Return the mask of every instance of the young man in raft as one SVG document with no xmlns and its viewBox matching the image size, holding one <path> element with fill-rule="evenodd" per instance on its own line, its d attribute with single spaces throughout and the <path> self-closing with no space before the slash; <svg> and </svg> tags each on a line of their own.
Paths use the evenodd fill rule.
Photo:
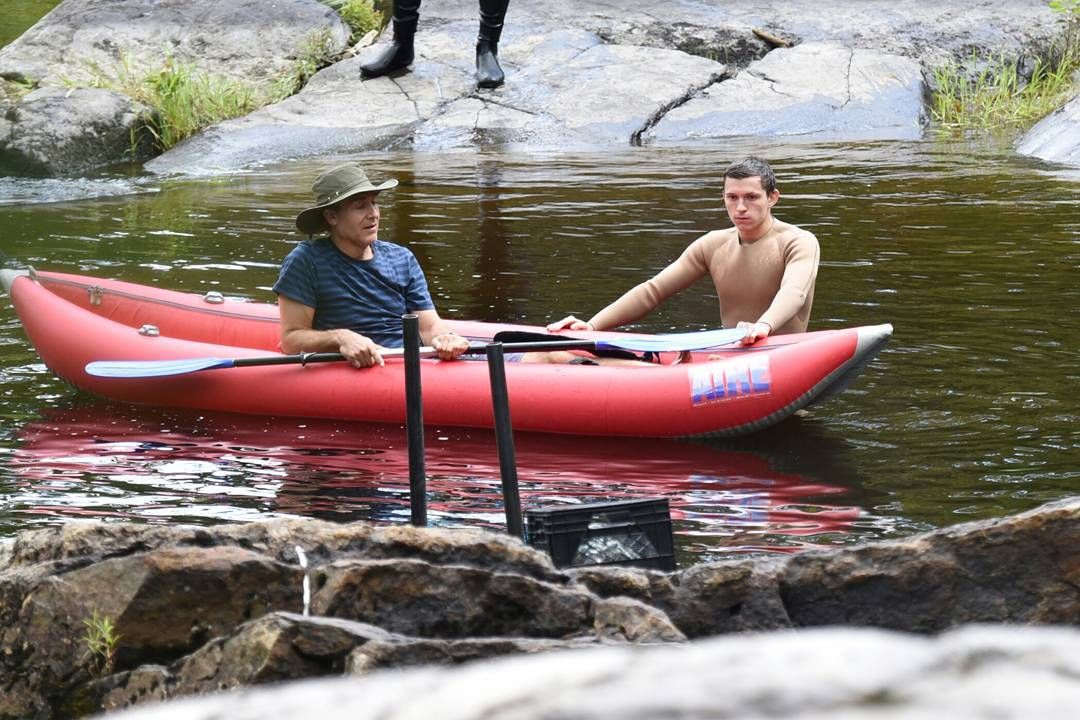
<svg viewBox="0 0 1080 720">
<path fill-rule="evenodd" d="M 724 203 L 733 228 L 711 231 L 690 244 L 680 257 L 653 277 L 630 290 L 586 321 L 570 316 L 547 326 L 550 333 L 562 330 L 610 330 L 641 319 L 668 298 L 689 287 L 707 274 L 711 277 L 718 295 L 723 327 L 746 329 L 742 344 L 747 345 L 770 335 L 805 332 L 809 321 L 819 261 L 819 243 L 813 234 L 775 218 L 771 210 L 780 197 L 773 171 L 766 161 L 753 157 L 748 157 L 729 166 L 724 173 Z"/>
<path fill-rule="evenodd" d="M 356 368 L 384 365 L 381 349 L 403 346 L 402 314 L 416 313 L 422 342 L 434 348 L 442 360 L 456 359 L 469 348 L 468 340 L 452 331 L 434 308 L 425 277 L 413 253 L 405 247 L 378 239 L 380 214 L 377 198 L 379 193 L 398 185 L 393 179 L 373 184 L 358 164 L 343 164 L 321 173 L 313 183 L 314 204 L 297 215 L 296 227 L 310 238 L 296 246 L 285 259 L 273 289 L 278 296 L 282 350 L 287 353 L 314 352 L 339 352 Z M 324 233 L 328 236 L 314 239 L 313 235 Z"/>
</svg>

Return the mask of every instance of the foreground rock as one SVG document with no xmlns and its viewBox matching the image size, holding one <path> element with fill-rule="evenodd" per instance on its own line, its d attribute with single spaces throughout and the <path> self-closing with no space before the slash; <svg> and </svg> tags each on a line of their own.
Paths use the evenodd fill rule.
<svg viewBox="0 0 1080 720">
<path fill-rule="evenodd" d="M 685 639 L 742 631 L 848 624 L 930 633 L 974 622 L 1077 624 L 1080 607 L 1080 499 L 1073 498 L 1005 519 L 966 524 L 898 541 L 796 555 L 698 565 L 672 574 L 622 568 L 555 570 L 548 558 L 501 534 L 477 530 L 442 531 L 291 520 L 200 529 L 87 523 L 25 533 L 0 548 L 0 718 L 77 716 L 143 702 L 301 677 L 367 673 L 378 668 L 457 663 L 501 655 L 603 645 L 683 643 Z M 85 621 L 96 617 L 113 620 L 120 636 L 108 656 L 91 651 Z M 303 614 L 305 577 L 310 587 L 310 617 Z M 298 547 L 307 548 L 308 570 L 300 567 Z M 690 670 L 706 656 L 691 653 Z M 639 656 L 617 655 L 620 666 Z M 810 667 L 821 659 L 803 658 Z"/>
<path fill-rule="evenodd" d="M 361 81 L 358 65 L 382 47 L 340 61 L 320 72 L 299 94 L 239 119 L 223 122 L 151 162 L 147 168 L 158 173 L 215 173 L 286 158 L 392 148 L 443 149 L 498 144 L 520 149 L 559 149 L 652 143 L 698 142 L 738 135 L 789 135 L 828 140 L 907 139 L 920 136 L 924 123 L 924 77 L 941 64 L 990 57 L 1018 58 L 1026 68 L 1066 34 L 1064 22 L 1041 0 L 1011 3 L 923 0 L 895 4 L 883 13 L 879 4 L 804 0 L 735 4 L 718 0 L 669 0 L 659 14 L 655 1 L 635 0 L 595 4 L 566 0 L 514 4 L 509 10 L 499 56 L 507 73 L 507 85 L 492 91 L 476 90 L 473 69 L 477 18 L 476 0 L 448 0 L 423 6 L 412 73 Z M 347 33 L 335 15 L 316 0 L 165 2 L 161 0 L 69 0 L 0 54 L 0 75 L 55 85 L 65 75 L 80 83 L 78 67 L 112 62 L 134 52 L 140 64 L 159 65 L 170 55 L 215 72 L 265 83 L 283 70 L 309 33 L 330 33 L 330 50 L 340 53 Z"/>
<path fill-rule="evenodd" d="M 700 641 L 683 647 L 607 648 L 475 664 L 455 669 L 424 669 L 375 675 L 360 681 L 322 680 L 152 707 L 108 716 L 120 720 L 212 720 L 272 720 L 312 716 L 327 720 L 350 718 L 488 720 L 707 718 L 765 718 L 890 720 L 908 718 L 1072 720 L 1080 699 L 1080 631 L 1073 629 L 972 627 L 931 639 L 874 630 L 835 629 L 752 635 Z"/>
<path fill-rule="evenodd" d="M 9 133 L 0 132 L 0 170 L 7 173 L 74 174 L 122 161 L 145 161 L 147 148 L 131 142 L 131 133 L 146 124 L 147 116 L 128 97 L 106 98 L 107 90 L 72 89 L 91 87 L 107 77 L 127 87 L 137 78 L 170 65 L 184 65 L 211 76 L 242 81 L 256 92 L 264 92 L 290 73 L 308 45 L 317 44 L 333 55 L 344 51 L 350 31 L 334 11 L 314 0 L 228 0 L 186 0 L 177 3 L 160 0 L 65 0 L 18 39 L 0 49 L 0 78 L 42 88 L 22 99 L 8 115 Z M 46 93 L 50 101 L 42 103 L 39 93 Z"/>
</svg>

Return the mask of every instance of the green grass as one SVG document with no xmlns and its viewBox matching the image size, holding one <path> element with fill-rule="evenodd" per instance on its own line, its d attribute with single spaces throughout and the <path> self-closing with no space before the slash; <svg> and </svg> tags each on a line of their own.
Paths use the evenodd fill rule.
<svg viewBox="0 0 1080 720">
<path fill-rule="evenodd" d="M 982 64 L 983 69 L 972 78 L 960 64 L 955 63 L 938 68 L 933 72 L 936 88 L 931 103 L 932 116 L 944 129 L 989 130 L 1025 127 L 1058 108 L 1075 93 L 1073 74 L 1080 69 L 1080 43 L 1071 32 L 1069 40 L 1047 60 L 1038 60 L 1029 80 L 1022 77 L 1016 61 L 1000 56 L 979 63 L 979 58 L 972 58 L 973 64 Z"/>
<path fill-rule="evenodd" d="M 277 102 L 296 93 L 314 73 L 334 61 L 336 52 L 328 29 L 309 34 L 292 64 L 268 87 L 236 79 L 204 72 L 192 64 L 166 58 L 159 67 L 149 70 L 140 70 L 130 54 L 122 53 L 119 61 L 108 71 L 96 65 L 87 68 L 90 74 L 64 80 L 66 85 L 105 88 L 128 96 L 148 107 L 150 111 L 144 120 L 143 130 L 151 134 L 156 151 L 165 151 L 207 127 L 221 121 L 245 115 L 263 106 Z M 133 149 L 138 145 L 140 138 L 136 136 L 132 138 Z"/>
<path fill-rule="evenodd" d="M 159 67 L 146 71 L 139 69 L 130 54 L 122 52 L 118 62 L 111 68 L 89 66 L 78 76 L 65 79 L 64 84 L 74 87 L 95 87 L 109 89 L 131 97 L 149 108 L 141 130 L 132 135 L 132 152 L 134 156 L 144 137 L 140 133 L 150 133 L 156 151 L 162 152 L 215 123 L 249 114 L 260 107 L 280 101 L 298 92 L 317 71 L 338 59 L 330 31 L 326 29 L 308 34 L 293 63 L 268 86 L 200 71 L 195 65 L 166 58 Z M 372 29 L 382 28 L 384 16 L 371 0 L 321 0 L 339 13 L 352 32 L 352 43 Z M 5 88 L 10 97 L 20 88 Z"/>
<path fill-rule="evenodd" d="M 931 101 L 932 118 L 945 130 L 994 130 L 1025 127 L 1058 108 L 1076 93 L 1076 76 L 1080 69 L 1080 0 L 1049 0 L 1048 4 L 1052 11 L 1063 17 L 1066 25 L 1065 39 L 1048 53 L 1048 58 L 1038 60 L 1030 78 L 1021 77 L 1017 61 L 1000 56 L 993 58 L 972 57 L 970 66 L 983 68 L 974 78 L 959 64 L 955 63 L 938 68 L 933 72 L 936 88 Z"/>
<path fill-rule="evenodd" d="M 91 618 L 83 620 L 85 628 L 83 640 L 91 655 L 94 670 L 102 676 L 111 674 L 114 668 L 115 658 L 120 636 L 112 619 L 107 616 L 100 616 L 95 609 Z"/>
<path fill-rule="evenodd" d="M 349 41 L 350 45 L 356 42 L 369 31 L 381 29 L 384 23 L 383 13 L 376 9 L 372 0 L 319 0 L 339 13 L 344 22 L 350 27 L 351 33 Z"/>
</svg>

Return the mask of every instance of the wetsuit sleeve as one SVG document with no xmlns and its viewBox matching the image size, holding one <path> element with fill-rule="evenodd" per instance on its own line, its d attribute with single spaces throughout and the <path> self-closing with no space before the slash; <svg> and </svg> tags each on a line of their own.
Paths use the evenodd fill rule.
<svg viewBox="0 0 1080 720">
<path fill-rule="evenodd" d="M 809 292 L 814 285 L 819 264 L 819 243 L 814 235 L 805 231 L 799 231 L 784 248 L 784 271 L 779 289 L 768 308 L 758 321 L 767 323 L 774 331 L 792 319 L 805 304 Z"/>
<path fill-rule="evenodd" d="M 636 286 L 592 317 L 589 321 L 595 329 L 612 329 L 642 318 L 671 296 L 687 288 L 707 274 L 706 243 L 707 235 L 690 244 L 679 258 L 650 279 Z"/>
</svg>

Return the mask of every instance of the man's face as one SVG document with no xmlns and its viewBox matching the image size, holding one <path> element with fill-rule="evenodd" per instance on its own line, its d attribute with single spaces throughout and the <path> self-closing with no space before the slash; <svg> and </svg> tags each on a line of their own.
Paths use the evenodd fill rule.
<svg viewBox="0 0 1080 720">
<path fill-rule="evenodd" d="M 326 212 L 325 217 L 334 236 L 347 243 L 358 246 L 368 246 L 376 241 L 378 234 L 380 213 L 377 201 L 377 193 L 373 192 L 352 196 Z"/>
<path fill-rule="evenodd" d="M 724 187 L 725 206 L 731 220 L 738 230 L 741 236 L 755 236 L 758 231 L 763 232 L 768 230 L 768 223 L 771 217 L 771 208 L 779 198 L 779 192 L 774 190 L 772 194 L 766 194 L 759 176 L 744 178 L 725 178 Z"/>
</svg>

